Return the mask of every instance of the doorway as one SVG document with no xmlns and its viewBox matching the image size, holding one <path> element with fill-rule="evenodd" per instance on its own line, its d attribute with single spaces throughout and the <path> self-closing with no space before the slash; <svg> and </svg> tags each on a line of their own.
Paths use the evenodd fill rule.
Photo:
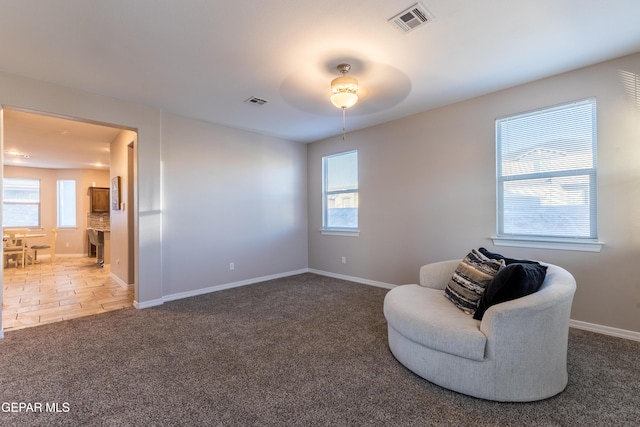
<svg viewBox="0 0 640 427">
<path fill-rule="evenodd" d="M 3 286 L 3 330 L 10 330 L 132 306 L 135 269 L 132 253 L 135 213 L 135 152 L 137 145 L 137 134 L 135 130 L 114 125 L 58 116 L 14 108 L 5 108 L 1 111 L 2 119 L 3 177 L 29 176 L 36 177 L 41 186 L 37 224 L 32 230 L 50 237 L 52 228 L 58 228 L 55 263 L 44 257 L 39 257 L 38 262 L 3 270 L 2 278 Z M 88 188 L 92 186 L 110 187 L 112 176 L 119 176 L 123 185 L 121 192 L 123 198 L 117 209 L 105 217 L 93 218 L 89 211 Z M 100 270 L 95 264 L 95 260 L 87 256 L 89 245 L 86 230 L 92 220 L 97 220 L 111 235 L 111 254 L 118 267 L 112 269 L 110 264 Z M 60 228 L 58 222 L 58 203 L 55 184 L 60 179 L 76 181 L 76 226 Z M 46 302 L 39 308 L 29 302 L 36 300 Z M 52 289 L 54 283 L 64 283 L 63 288 Z M 29 245 L 43 243 L 38 241 L 28 242 Z M 3 189 L 3 208 L 5 200 Z"/>
</svg>

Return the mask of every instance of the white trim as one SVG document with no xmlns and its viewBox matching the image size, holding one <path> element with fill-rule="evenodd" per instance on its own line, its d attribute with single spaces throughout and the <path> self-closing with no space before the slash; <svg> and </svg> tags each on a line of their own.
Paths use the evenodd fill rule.
<svg viewBox="0 0 640 427">
<path fill-rule="evenodd" d="M 540 238 L 530 237 L 514 237 L 492 236 L 491 239 L 495 246 L 522 247 L 533 248 L 549 249 L 592 252 L 600 252 L 605 242 L 592 240 L 566 239 Z"/>
<path fill-rule="evenodd" d="M 283 273 L 260 277 L 241 281 L 228 283 L 200 289 L 163 296 L 161 301 L 165 302 L 207 294 L 213 292 L 234 288 L 280 278 L 287 277 L 308 272 L 308 269 L 302 269 L 300 270 L 292 271 Z"/>
<path fill-rule="evenodd" d="M 57 253 L 55 254 L 56 258 L 72 258 L 87 257 L 87 253 Z M 38 256 L 45 257 L 49 257 L 52 255 L 49 253 L 42 253 L 44 254 Z"/>
<path fill-rule="evenodd" d="M 640 341 L 640 332 L 638 332 L 621 329 L 580 321 L 574 320 L 570 320 L 569 326 L 574 328 L 588 331 L 611 336 L 635 341 Z"/>
<path fill-rule="evenodd" d="M 141 303 L 137 302 L 139 301 L 134 300 L 133 305 L 136 309 L 144 309 L 162 305 L 164 302 L 162 298 L 158 299 L 152 300 Z"/>
<path fill-rule="evenodd" d="M 358 237 L 360 233 L 360 230 L 356 229 L 334 229 L 328 228 L 326 229 L 321 229 L 320 231 L 322 235 L 348 236 L 349 237 Z"/>
<path fill-rule="evenodd" d="M 392 284 L 355 277 L 313 269 L 308 269 L 308 272 L 320 275 L 349 281 L 368 285 L 388 289 L 392 289 L 398 285 Z"/>
<path fill-rule="evenodd" d="M 395 287 L 396 285 L 350 276 L 337 274 L 319 270 L 305 268 L 298 270 L 292 271 L 235 282 L 228 283 L 195 290 L 167 295 L 161 298 L 141 303 L 134 301 L 134 307 L 138 309 L 143 309 L 161 305 L 166 302 L 192 297 L 234 288 L 291 276 L 306 273 L 312 273 L 325 276 L 388 289 Z"/>
<path fill-rule="evenodd" d="M 118 284 L 126 290 L 130 290 L 134 288 L 134 284 L 128 284 L 112 272 L 111 273 L 111 270 L 109 274 L 111 279 L 112 279 Z"/>
</svg>

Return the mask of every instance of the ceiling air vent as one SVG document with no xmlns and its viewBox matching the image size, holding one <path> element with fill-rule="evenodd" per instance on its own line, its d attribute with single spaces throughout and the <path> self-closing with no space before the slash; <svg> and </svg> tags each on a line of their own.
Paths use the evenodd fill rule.
<svg viewBox="0 0 640 427">
<path fill-rule="evenodd" d="M 261 98 L 255 97 L 251 97 L 247 99 L 243 102 L 252 105 L 261 106 L 269 102 Z"/>
<path fill-rule="evenodd" d="M 405 33 L 413 30 L 433 20 L 433 17 L 422 4 L 416 2 L 416 4 L 387 21 Z"/>
</svg>

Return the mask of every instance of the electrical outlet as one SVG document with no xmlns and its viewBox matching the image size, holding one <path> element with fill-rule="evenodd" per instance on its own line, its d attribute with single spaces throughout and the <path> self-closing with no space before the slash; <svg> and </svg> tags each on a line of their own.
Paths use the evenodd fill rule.
<svg viewBox="0 0 640 427">
<path fill-rule="evenodd" d="M 68 242 L 66 242 L 65 246 L 68 247 L 70 247 L 70 243 Z"/>
<path fill-rule="evenodd" d="M 347 260 L 346 262 L 346 258 L 344 255 L 342 258 L 342 264 L 346 264 Z"/>
<path fill-rule="evenodd" d="M 229 270 L 231 270 L 231 271 L 235 270 L 235 264 L 236 263 L 233 262 L 229 263 Z"/>
</svg>

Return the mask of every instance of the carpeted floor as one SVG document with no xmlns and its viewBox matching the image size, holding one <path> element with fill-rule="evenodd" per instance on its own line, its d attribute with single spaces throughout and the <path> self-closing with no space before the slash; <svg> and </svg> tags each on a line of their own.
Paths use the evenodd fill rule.
<svg viewBox="0 0 640 427">
<path fill-rule="evenodd" d="M 562 394 L 542 402 L 507 404 L 480 400 L 443 389 L 419 378 L 400 365 L 389 352 L 382 303 L 387 290 L 310 274 L 304 274 L 177 301 L 144 310 L 129 309 L 6 333 L 0 345 L 0 425 L 22 426 L 86 425 L 95 426 L 163 425 L 214 426 L 438 426 L 461 425 L 522 426 L 640 426 L 640 343 L 571 329 L 569 347 L 569 385 Z"/>
</svg>

